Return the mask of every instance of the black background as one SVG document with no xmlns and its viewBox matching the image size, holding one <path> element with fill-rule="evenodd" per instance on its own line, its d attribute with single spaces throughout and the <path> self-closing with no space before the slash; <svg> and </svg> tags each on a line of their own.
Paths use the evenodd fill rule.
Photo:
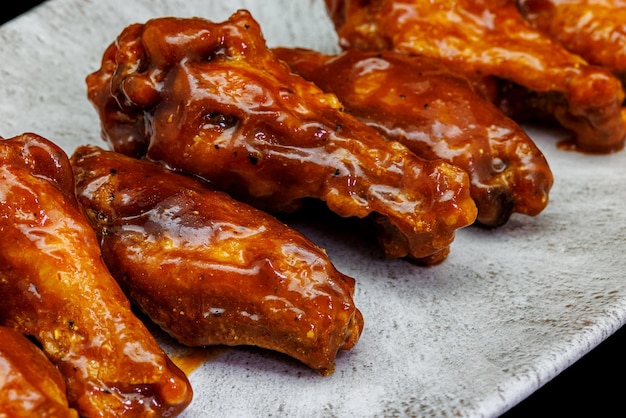
<svg viewBox="0 0 626 418">
<path fill-rule="evenodd" d="M 623 404 L 626 386 L 626 326 L 622 328 L 577 362 L 518 405 L 505 414 L 502 418 L 535 417 L 565 417 L 570 416 L 593 417 L 626 417 L 626 409 Z M 42 1 L 26 0 L 20 0 L 19 4 L 7 9 L 5 1 L 0 17 L 1 24 L 38 5 Z"/>
</svg>

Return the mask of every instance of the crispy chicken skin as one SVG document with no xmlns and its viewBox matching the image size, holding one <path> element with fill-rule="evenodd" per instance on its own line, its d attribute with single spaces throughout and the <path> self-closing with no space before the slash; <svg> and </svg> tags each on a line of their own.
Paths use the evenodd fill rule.
<svg viewBox="0 0 626 418">
<path fill-rule="evenodd" d="M 626 83 L 626 1 L 622 0 L 517 0 L 523 16 L 535 27 L 559 42 L 568 50 L 583 57 L 589 63 L 607 68 L 619 77 L 622 81 Z"/>
<path fill-rule="evenodd" d="M 378 50 L 392 49 L 398 52 L 441 58 L 450 68 L 467 76 L 480 87 L 481 92 L 489 91 L 489 98 L 510 116 L 518 121 L 539 115 L 550 115 L 574 135 L 574 146 L 580 151 L 592 153 L 607 153 L 622 149 L 626 138 L 626 112 L 622 112 L 621 106 L 624 96 L 620 81 L 608 69 L 590 65 L 578 55 L 573 54 L 525 21 L 513 0 L 444 0 L 435 2 L 428 0 L 326 0 L 327 7 L 338 32 L 341 47 L 345 49 Z"/>
<path fill-rule="evenodd" d="M 493 227 L 503 225 L 513 212 L 534 216 L 545 208 L 553 181 L 553 176 L 544 156 L 524 131 L 490 102 L 476 93 L 467 79 L 449 71 L 440 61 L 427 57 L 400 54 L 389 51 L 373 52 L 350 50 L 337 55 L 327 55 L 303 48 L 276 48 L 272 51 L 281 59 L 287 62 L 292 70 L 321 87 L 324 91 L 336 94 L 348 112 L 379 131 L 387 138 L 401 142 L 417 155 L 429 159 L 443 159 L 465 170 L 471 178 L 471 194 L 478 208 L 477 221 L 486 226 Z"/>
<path fill-rule="evenodd" d="M 267 47 L 257 23 L 247 11 L 241 9 L 222 24 L 196 18 L 188 19 L 162 18 L 127 27 L 105 53 L 101 68 L 87 77 L 88 96 L 100 114 L 104 137 L 116 151 L 135 156 L 146 154 L 149 159 L 167 164 L 169 168 L 199 176 L 239 199 L 270 211 L 293 211 L 307 198 L 321 199 L 334 212 L 343 217 L 373 217 L 380 230 L 379 240 L 387 258 L 409 257 L 422 264 L 432 264 L 444 260 L 457 229 L 471 224 L 476 218 L 476 207 L 469 195 L 469 181 L 466 173 L 446 162 L 422 160 L 400 143 L 387 141 L 374 129 L 343 112 L 337 98 L 291 72 L 286 64 L 275 57 Z"/>
<path fill-rule="evenodd" d="M 64 377 L 70 405 L 84 417 L 142 417 L 175 416 L 189 404 L 192 394 L 188 379 L 168 358 L 144 325 L 131 311 L 130 303 L 103 263 L 96 235 L 80 209 L 74 193 L 74 182 L 69 160 L 61 149 L 47 140 L 35 134 L 24 134 L 11 139 L 0 139 L 0 279 L 0 323 L 34 338 L 48 357 L 58 368 Z"/>
<path fill-rule="evenodd" d="M 36 345 L 24 336 L 11 328 L 0 326 L 0 416 L 15 418 L 78 418 L 78 412 L 68 406 L 65 382 L 59 371 Z"/>
<path fill-rule="evenodd" d="M 362 332 L 363 318 L 352 300 L 355 280 L 336 271 L 323 250 L 299 233 L 268 214 L 236 200 L 223 192 L 210 189 L 199 180 L 172 172 L 150 161 L 136 159 L 92 146 L 78 147 L 71 158 L 76 176 L 77 195 L 100 237 L 105 261 L 124 289 L 152 319 L 179 341 L 189 346 L 224 345 L 253 345 L 281 352 L 293 357 L 324 374 L 332 373 L 338 349 L 348 350 L 354 346 Z"/>
</svg>

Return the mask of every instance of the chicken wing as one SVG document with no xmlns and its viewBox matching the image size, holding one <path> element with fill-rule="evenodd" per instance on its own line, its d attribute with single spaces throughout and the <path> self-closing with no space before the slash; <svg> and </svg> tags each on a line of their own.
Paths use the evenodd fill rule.
<svg viewBox="0 0 626 418">
<path fill-rule="evenodd" d="M 169 168 L 199 176 L 232 195 L 269 211 L 293 211 L 307 198 L 321 199 L 333 212 L 345 217 L 374 217 L 380 230 L 379 241 L 387 257 L 395 258 L 407 256 L 421 263 L 432 264 L 444 259 L 457 229 L 471 224 L 476 218 L 476 207 L 469 195 L 469 181 L 466 173 L 449 163 L 420 159 L 398 142 L 389 142 L 371 128 L 343 112 L 337 98 L 295 74 L 267 48 L 258 24 L 246 10 L 240 10 L 224 23 L 215 23 L 202 19 L 161 18 L 127 27 L 105 53 L 101 68 L 87 77 L 88 96 L 100 114 L 105 139 L 118 151 L 135 156 L 145 154 L 152 160 L 165 163 Z"/>
<path fill-rule="evenodd" d="M 519 121 L 530 116 L 549 115 L 573 133 L 576 149 L 592 153 L 606 153 L 622 149 L 626 138 L 626 113 L 621 107 L 624 96 L 620 81 L 607 69 L 589 65 L 579 56 L 571 53 L 525 21 L 513 0 L 447 0 L 434 2 L 429 0 L 326 0 L 327 7 L 340 37 L 340 44 L 344 49 L 380 50 L 391 49 L 403 53 L 423 55 L 442 59 L 451 69 L 467 76 L 485 92 L 489 90 L 489 98 L 510 116 Z"/>
<path fill-rule="evenodd" d="M 589 63 L 607 68 L 621 79 L 622 83 L 626 83 L 626 0 L 517 0 L 523 16 L 535 27 L 559 42 L 568 50 L 583 57 Z"/>
<path fill-rule="evenodd" d="M 171 172 L 160 165 L 91 146 L 77 148 L 71 159 L 76 175 L 77 194 L 94 227 L 100 234 L 104 260 L 121 285 L 154 322 L 182 343 L 192 346 L 221 345 L 253 345 L 282 352 L 325 374 L 332 372 L 337 351 L 353 348 L 361 333 L 364 319 L 352 300 L 355 280 L 336 271 L 323 250 L 299 233 L 266 213 L 233 199 L 225 193 L 209 189 L 199 180 Z"/>
<path fill-rule="evenodd" d="M 80 210 L 74 192 L 74 182 L 69 160 L 61 149 L 46 139 L 33 134 L 25 134 L 14 138 L 0 140 L 0 282 L 0 323 L 34 338 L 65 377 L 69 402 L 83 417 L 134 417 L 175 416 L 190 403 L 192 392 L 186 376 L 171 362 L 145 327 L 133 314 L 128 300 L 101 260 L 97 236 Z"/>
<path fill-rule="evenodd" d="M 276 48 L 272 51 L 281 59 L 287 62 L 292 70 L 316 84 L 325 91 L 335 93 L 348 112 L 377 129 L 387 138 L 401 142 L 417 155 L 429 159 L 443 159 L 465 170 L 471 178 L 470 193 L 478 208 L 477 222 L 492 227 L 504 224 L 513 212 L 534 216 L 541 212 L 548 203 L 548 194 L 554 180 L 545 157 L 523 130 L 490 102 L 475 93 L 468 80 L 448 70 L 440 61 L 426 57 L 399 54 L 388 51 L 370 52 L 350 50 L 338 55 L 326 55 L 315 51 L 298 48 Z"/>
<path fill-rule="evenodd" d="M 0 417 L 21 418 L 78 418 L 78 412 L 68 406 L 65 382 L 58 369 L 52 364 L 38 347 L 24 336 L 11 328 L 0 326 Z"/>
</svg>

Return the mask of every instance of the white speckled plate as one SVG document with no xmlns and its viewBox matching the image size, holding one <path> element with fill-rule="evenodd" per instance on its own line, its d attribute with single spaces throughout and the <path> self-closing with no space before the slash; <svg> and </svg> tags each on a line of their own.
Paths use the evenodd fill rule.
<svg viewBox="0 0 626 418">
<path fill-rule="evenodd" d="M 605 156 L 591 156 L 556 150 L 559 132 L 530 131 L 549 161 L 556 177 L 549 207 L 537 218 L 515 217 L 504 227 L 494 232 L 471 227 L 460 231 L 447 261 L 433 268 L 421 268 L 401 260 L 384 262 L 376 249 L 347 223 L 331 224 L 299 221 L 296 226 L 325 248 L 338 268 L 358 280 L 355 299 L 367 322 L 357 348 L 339 355 L 335 374 L 324 378 L 288 358 L 261 350 L 234 348 L 214 350 L 213 357 L 189 375 L 196 395 L 184 417 L 355 416 L 385 416 L 492 417 L 509 409 L 605 339 L 626 322 L 626 210 L 626 152 Z M 86 100 L 85 75 L 98 68 L 103 51 L 126 25 L 159 16 L 201 16 L 221 22 L 238 8 L 248 8 L 261 25 L 269 45 L 304 46 L 328 52 L 337 51 L 335 35 L 320 0 L 167 0 L 53 0 L 0 28 L 0 135 L 8 138 L 27 131 L 36 132 L 58 143 L 70 154 L 78 144 L 94 143 L 102 146 L 96 112 Z"/>
</svg>

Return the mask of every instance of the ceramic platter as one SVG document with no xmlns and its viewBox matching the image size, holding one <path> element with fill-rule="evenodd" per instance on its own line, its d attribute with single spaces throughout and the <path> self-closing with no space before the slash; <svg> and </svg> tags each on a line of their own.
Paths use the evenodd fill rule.
<svg viewBox="0 0 626 418">
<path fill-rule="evenodd" d="M 494 417 L 511 408 L 616 331 L 626 320 L 626 211 L 622 208 L 626 197 L 626 152 L 602 156 L 591 156 L 556 149 L 562 132 L 527 128 L 549 161 L 556 179 L 548 208 L 536 218 L 514 216 L 507 225 L 493 232 L 474 227 L 460 230 L 445 263 L 424 269 L 402 260 L 384 261 L 374 245 L 348 222 L 296 219 L 293 224 L 325 249 L 339 270 L 357 279 L 355 301 L 365 317 L 365 330 L 353 351 L 339 353 L 335 374 L 324 378 L 289 358 L 269 352 L 247 348 L 207 348 L 205 360 L 189 374 L 196 396 L 183 416 L 256 417 L 371 417 L 375 416 Z M 222 22 L 239 8 L 247 8 L 260 23 L 269 46 L 305 46 L 327 52 L 338 51 L 337 40 L 321 0 L 107 0 L 52 0 L 0 28 L 0 136 L 7 138 L 29 131 L 51 139 L 70 153 L 80 144 L 90 143 L 107 147 L 100 138 L 98 115 L 86 98 L 85 76 L 99 67 L 101 55 L 126 25 L 161 16 L 199 16 Z M 177 357 L 182 349 L 161 337 L 165 347 Z"/>
</svg>

